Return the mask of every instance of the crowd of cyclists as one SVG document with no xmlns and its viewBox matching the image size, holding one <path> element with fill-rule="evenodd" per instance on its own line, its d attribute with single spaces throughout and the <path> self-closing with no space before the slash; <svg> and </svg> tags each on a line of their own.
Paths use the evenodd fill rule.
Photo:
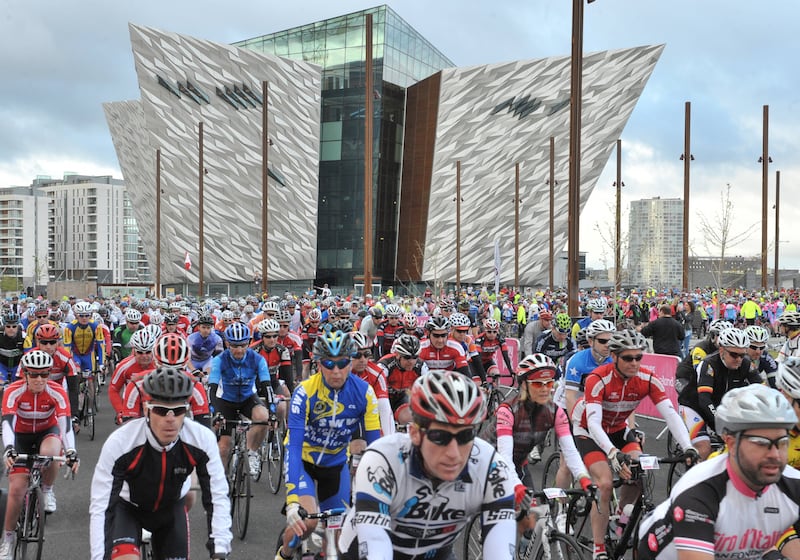
<svg viewBox="0 0 800 560">
<path fill-rule="evenodd" d="M 643 451 L 643 434 L 636 428 L 634 411 L 648 397 L 668 428 L 689 471 L 640 527 L 637 553 L 646 558 L 693 560 L 712 555 L 728 558 L 800 558 L 796 528 L 800 520 L 800 436 L 800 317 L 793 293 L 739 292 L 658 293 L 651 289 L 614 298 L 597 291 L 581 294 L 582 317 L 569 316 L 564 293 L 542 291 L 489 293 L 469 290 L 456 295 L 359 298 L 315 294 L 206 299 L 66 298 L 62 301 L 8 299 L 3 308 L 0 347 L 4 457 L 10 476 L 0 560 L 13 559 L 16 520 L 22 504 L 30 464 L 16 458 L 21 454 L 63 455 L 68 469 L 79 470 L 75 434 L 81 427 L 79 392 L 82 376 L 88 371 L 106 386 L 117 429 L 108 437 L 92 474 L 90 539 L 92 559 L 139 559 L 143 530 L 151 534 L 154 558 L 189 558 L 188 512 L 198 498 L 206 513 L 209 556 L 226 559 L 233 548 L 226 468 L 232 451 L 231 430 L 242 417 L 253 421 L 246 440 L 249 471 L 256 478 L 261 468 L 259 450 L 271 426 L 285 421 L 285 530 L 274 558 L 291 558 L 316 527 L 315 513 L 343 506 L 348 512 L 337 544 L 343 558 L 453 559 L 455 542 L 468 522 L 479 515 L 485 558 L 515 558 L 517 540 L 529 538 L 537 516 L 528 506 L 534 485 L 529 468 L 553 433 L 562 456 L 556 484 L 581 489 L 591 498 L 592 559 L 607 560 L 606 535 L 610 516 L 619 521 L 641 492 L 635 484 L 622 485 L 618 500 L 611 500 L 615 479 L 628 480 Z M 651 346 L 636 327 L 655 319 L 651 310 L 667 305 L 694 338 L 676 369 L 673 390 L 641 362 Z M 55 513 L 56 462 L 43 475 L 45 511 Z M 494 400 L 498 383 L 507 387 L 500 402 Z M 783 342 L 772 358 L 769 343 Z"/>
</svg>

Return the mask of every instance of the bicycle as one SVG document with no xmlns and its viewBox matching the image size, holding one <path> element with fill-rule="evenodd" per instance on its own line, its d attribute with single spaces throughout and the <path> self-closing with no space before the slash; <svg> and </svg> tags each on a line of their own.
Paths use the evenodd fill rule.
<svg viewBox="0 0 800 560">
<path fill-rule="evenodd" d="M 300 560 L 310 557 L 314 558 L 322 556 L 327 560 L 339 560 L 339 552 L 336 543 L 338 537 L 337 533 L 341 528 L 344 521 L 346 508 L 334 508 L 315 513 L 309 513 L 301 507 L 298 512 L 303 519 L 315 519 L 320 521 L 310 539 L 302 539 L 295 535 L 290 542 L 290 547 L 296 549 L 293 558 Z M 277 553 L 283 543 L 283 537 L 287 527 L 284 527 L 279 534 L 275 551 Z M 320 541 L 324 547 L 320 546 Z"/>
<path fill-rule="evenodd" d="M 267 478 L 272 495 L 277 493 L 282 487 L 281 483 L 283 479 L 284 467 L 284 441 L 286 434 L 286 424 L 284 419 L 275 417 L 270 428 L 259 449 L 259 454 L 262 467 L 255 480 L 259 481 L 266 464 Z"/>
<path fill-rule="evenodd" d="M 90 440 L 94 441 L 95 435 L 95 417 L 98 411 L 97 402 L 97 392 L 95 380 L 95 372 L 88 370 L 80 371 L 81 376 L 81 380 L 79 392 L 79 412 L 78 417 L 83 426 L 86 427 L 89 433 Z"/>
<path fill-rule="evenodd" d="M 501 403 L 508 399 L 517 389 L 511 386 L 503 385 L 498 382 L 501 374 L 497 372 L 487 376 L 487 382 L 483 392 L 487 402 L 487 413 L 485 422 L 490 422 Z"/>
<path fill-rule="evenodd" d="M 583 490 L 577 489 L 545 488 L 542 492 L 532 493 L 529 489 L 528 494 L 543 504 L 532 509 L 539 515 L 536 525 L 526 542 L 521 538 L 517 546 L 516 558 L 527 560 L 590 560 L 592 556 L 592 548 L 582 544 L 566 531 L 566 514 L 561 511 L 562 500 L 568 499 L 570 504 L 581 499 L 586 499 L 587 495 Z M 471 519 L 466 526 L 462 556 L 464 560 L 478 560 L 482 559 L 481 524 L 481 515 L 479 514 Z"/>
<path fill-rule="evenodd" d="M 22 560 L 33 558 L 40 560 L 42 556 L 46 518 L 44 510 L 43 493 L 41 486 L 42 480 L 42 471 L 48 467 L 52 462 L 66 462 L 66 458 L 58 456 L 47 456 L 35 454 L 18 454 L 16 459 L 26 461 L 30 470 L 28 485 L 23 501 L 23 505 L 16 526 L 15 559 Z M 29 544 L 34 549 L 29 551 Z"/>
<path fill-rule="evenodd" d="M 670 466 L 667 479 L 667 494 L 670 494 L 672 488 L 688 469 L 687 465 L 682 461 L 677 462 L 673 462 Z M 711 453 L 721 452 L 724 449 L 725 445 L 721 437 L 715 433 L 711 435 Z M 679 444 L 675 443 L 674 452 L 668 448 L 668 454 L 672 457 L 682 457 L 683 452 Z"/>
</svg>

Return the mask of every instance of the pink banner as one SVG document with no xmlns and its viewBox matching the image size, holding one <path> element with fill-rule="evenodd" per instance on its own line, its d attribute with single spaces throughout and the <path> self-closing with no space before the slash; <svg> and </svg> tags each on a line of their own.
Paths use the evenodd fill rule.
<svg viewBox="0 0 800 560">
<path fill-rule="evenodd" d="M 677 399 L 677 395 L 674 387 L 675 373 L 680 360 L 675 356 L 645 353 L 641 364 L 641 368 L 653 374 L 660 379 L 676 410 L 678 410 Z M 661 416 L 650 399 L 646 397 L 636 409 L 636 413 L 646 416 L 656 418 L 661 418 Z"/>
</svg>

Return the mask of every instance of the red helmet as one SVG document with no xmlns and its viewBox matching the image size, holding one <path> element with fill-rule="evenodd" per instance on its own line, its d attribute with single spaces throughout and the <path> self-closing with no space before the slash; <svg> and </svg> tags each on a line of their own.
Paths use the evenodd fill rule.
<svg viewBox="0 0 800 560">
<path fill-rule="evenodd" d="M 154 351 L 155 359 L 159 365 L 184 366 L 189 358 L 189 348 L 183 336 L 177 333 L 168 333 L 159 338 L 156 343 Z"/>
<path fill-rule="evenodd" d="M 454 425 L 476 425 L 483 421 L 486 411 L 486 404 L 477 385 L 471 379 L 464 375 L 456 372 L 439 370 L 432 370 L 427 375 L 419 376 L 412 386 L 411 397 L 411 408 L 413 413 L 427 420 Z"/>
<path fill-rule="evenodd" d="M 35 334 L 36 338 L 40 340 L 42 339 L 47 340 L 57 340 L 61 338 L 61 334 L 60 330 L 57 326 L 50 324 L 45 324 L 40 326 L 36 329 Z"/>
</svg>

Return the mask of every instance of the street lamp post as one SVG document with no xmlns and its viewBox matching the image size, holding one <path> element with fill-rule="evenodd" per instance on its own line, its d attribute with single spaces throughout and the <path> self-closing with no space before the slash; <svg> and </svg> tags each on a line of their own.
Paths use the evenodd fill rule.
<svg viewBox="0 0 800 560">
<path fill-rule="evenodd" d="M 779 278 L 779 216 L 780 194 L 780 172 L 779 169 L 776 173 L 776 183 L 775 206 L 775 244 L 774 267 L 774 284 L 776 292 L 780 289 Z"/>
<path fill-rule="evenodd" d="M 555 185 L 557 185 L 555 178 L 555 139 L 552 135 L 550 139 L 549 178 L 547 182 L 549 186 L 549 282 L 548 286 L 550 290 L 554 289 L 554 198 Z"/>
<path fill-rule="evenodd" d="M 268 211 L 269 189 L 268 179 L 269 175 L 268 160 L 268 148 L 269 144 L 268 129 L 268 83 L 266 80 L 262 82 L 262 95 L 263 99 L 262 112 L 262 237 L 262 246 L 261 277 L 260 288 L 262 293 L 267 292 L 268 274 L 268 243 L 269 239 L 268 228 Z"/>
<path fill-rule="evenodd" d="M 767 283 L 767 223 L 768 219 L 767 215 L 768 193 L 768 164 L 772 161 L 768 154 L 769 105 L 763 105 L 763 148 L 762 155 L 759 161 L 762 163 L 762 250 L 761 254 L 762 262 L 762 287 L 766 289 Z"/>
<path fill-rule="evenodd" d="M 687 101 L 685 104 L 685 140 L 684 151 L 680 159 L 684 161 L 684 197 L 683 206 L 684 210 L 683 223 L 683 255 L 682 282 L 684 291 L 689 291 L 689 218 L 690 166 L 690 162 L 695 159 L 690 150 L 691 103 Z"/>
<path fill-rule="evenodd" d="M 514 199 L 515 205 L 515 274 L 515 289 L 519 291 L 519 241 L 520 219 L 520 167 L 519 163 L 515 163 L 515 195 Z"/>
</svg>

